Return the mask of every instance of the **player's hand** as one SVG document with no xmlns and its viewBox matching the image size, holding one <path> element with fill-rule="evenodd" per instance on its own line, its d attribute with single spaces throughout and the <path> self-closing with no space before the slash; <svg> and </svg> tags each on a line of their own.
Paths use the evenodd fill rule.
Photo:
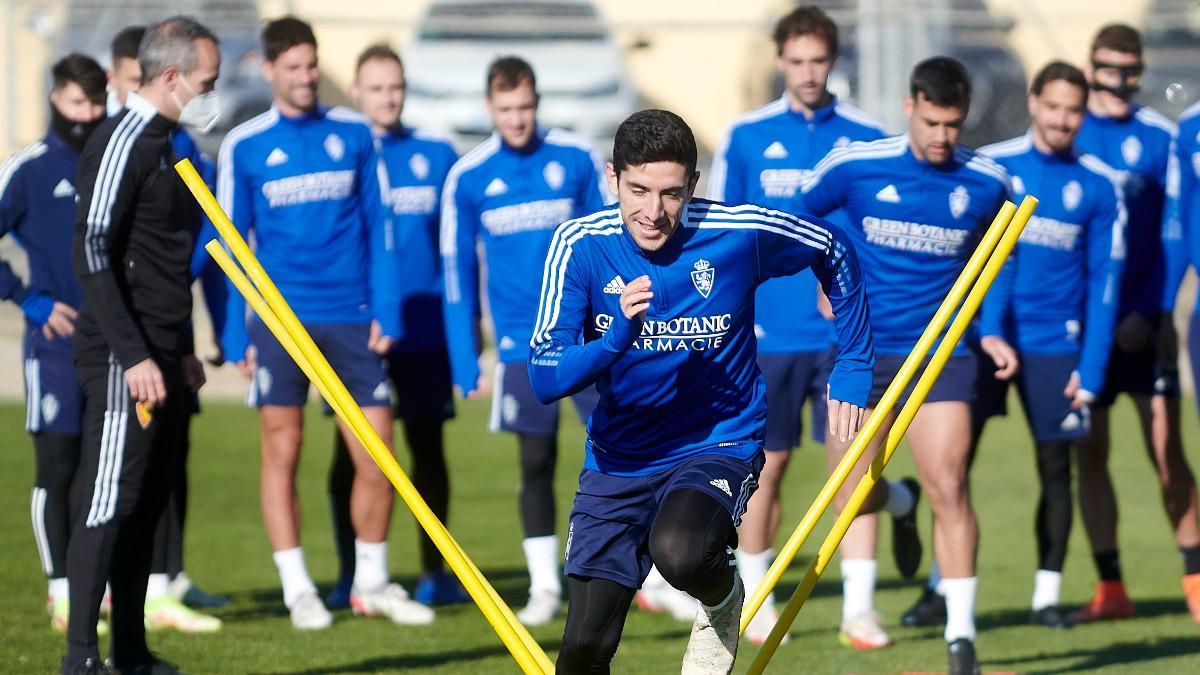
<svg viewBox="0 0 1200 675">
<path fill-rule="evenodd" d="M 647 275 L 642 275 L 627 284 L 621 294 L 620 299 L 620 306 L 625 318 L 632 320 L 636 318 L 644 321 L 646 311 L 654 294 L 651 290 L 651 281 Z"/>
<path fill-rule="evenodd" d="M 67 338 L 72 336 L 74 332 L 74 323 L 78 315 L 76 309 L 65 303 L 55 301 L 51 313 L 46 322 L 42 327 L 42 331 L 47 340 L 53 340 L 57 337 Z"/>
<path fill-rule="evenodd" d="M 391 348 L 394 342 L 393 338 L 383 335 L 380 323 L 376 320 L 372 320 L 370 326 L 370 330 L 368 342 L 368 348 L 373 352 L 380 355 L 386 355 Z"/>
<path fill-rule="evenodd" d="M 162 405 L 166 398 L 167 393 L 161 371 L 152 359 L 148 358 L 125 370 L 125 379 L 132 399 L 138 403 L 142 403 L 152 410 Z"/>
<path fill-rule="evenodd" d="M 185 384 L 192 393 L 197 393 L 206 382 L 206 375 L 202 363 L 193 355 L 187 355 L 182 358 L 181 364 L 183 379 Z"/>
<path fill-rule="evenodd" d="M 1072 372 L 1068 382 L 1063 392 L 1064 396 L 1071 401 L 1071 408 L 1078 410 L 1094 402 L 1096 396 L 1091 392 L 1081 388 L 1081 381 L 1078 372 Z"/>
<path fill-rule="evenodd" d="M 490 378 L 481 373 L 477 379 L 475 386 L 471 391 L 463 392 L 460 387 L 454 387 L 459 391 L 460 397 L 469 400 L 474 400 L 488 397 L 491 393 L 491 383 Z"/>
<path fill-rule="evenodd" d="M 861 428 L 865 418 L 865 409 L 851 403 L 840 401 L 827 397 L 828 425 L 828 433 L 839 442 L 845 443 L 851 441 Z"/>
<path fill-rule="evenodd" d="M 1004 381 L 1010 380 L 1017 372 L 1019 367 L 1019 361 L 1016 351 L 1003 338 L 996 336 L 984 336 L 981 340 L 981 348 L 992 360 L 996 367 L 995 375 L 996 379 Z"/>
<path fill-rule="evenodd" d="M 1115 332 L 1114 341 L 1121 350 L 1127 352 L 1137 352 L 1145 349 L 1153 330 L 1153 326 L 1145 317 L 1136 312 L 1132 312 L 1119 323 Z"/>
<path fill-rule="evenodd" d="M 816 306 L 820 314 L 827 320 L 833 320 L 835 317 L 830 300 L 825 293 L 822 287 L 818 285 L 817 290 Z"/>
<path fill-rule="evenodd" d="M 236 362 L 235 365 L 244 377 L 248 379 L 252 379 L 256 368 L 256 349 L 254 345 L 250 345 L 246 349 L 243 360 Z"/>
</svg>

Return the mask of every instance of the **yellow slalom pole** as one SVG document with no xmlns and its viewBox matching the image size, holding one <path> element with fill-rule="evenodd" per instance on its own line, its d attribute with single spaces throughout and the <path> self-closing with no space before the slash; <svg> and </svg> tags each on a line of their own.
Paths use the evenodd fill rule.
<svg viewBox="0 0 1200 675">
<path fill-rule="evenodd" d="M 355 433 L 384 474 L 392 483 L 512 654 L 525 673 L 551 673 L 553 664 L 474 565 L 429 508 L 370 424 L 254 256 L 189 161 L 184 159 L 175 168 L 225 240 L 283 329 L 284 334 L 290 335 L 299 353 L 318 379 L 324 381 L 334 409 L 346 415 L 342 419 Z"/>
<path fill-rule="evenodd" d="M 847 530 L 871 492 L 904 436 L 906 431 L 962 336 L 968 328 L 992 283 L 1010 254 L 1038 203 L 1037 198 L 1026 196 L 1012 221 L 947 332 L 917 383 L 911 396 L 900 412 L 888 435 L 884 449 L 874 460 L 867 474 L 862 478 L 806 572 L 805 577 L 790 599 L 747 672 L 753 675 L 762 674 L 784 636 L 814 588 L 818 579 L 832 559 Z"/>
<path fill-rule="evenodd" d="M 791 535 L 779 551 L 763 580 L 747 599 L 742 611 L 740 629 L 743 633 L 806 541 L 878 431 L 882 424 L 911 380 L 976 279 L 1011 221 L 1018 207 L 1006 200 L 966 265 L 879 402 Z"/>
</svg>

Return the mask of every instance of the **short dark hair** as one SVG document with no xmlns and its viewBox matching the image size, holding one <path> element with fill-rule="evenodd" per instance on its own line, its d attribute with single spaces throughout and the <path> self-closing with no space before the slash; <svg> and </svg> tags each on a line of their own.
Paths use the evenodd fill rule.
<svg viewBox="0 0 1200 675">
<path fill-rule="evenodd" d="M 910 77 L 910 95 L 915 99 L 920 95 L 933 104 L 940 107 L 955 107 L 965 109 L 969 106 L 971 94 L 970 78 L 964 65 L 956 59 L 944 56 L 935 56 L 922 61 L 915 66 Z"/>
<path fill-rule="evenodd" d="M 219 40 L 213 32 L 192 17 L 177 15 L 168 18 L 147 28 L 138 50 L 138 60 L 142 71 L 141 83 L 146 84 L 163 74 L 169 68 L 176 68 L 183 76 L 188 74 L 197 66 L 196 41 L 209 39 L 215 46 L 219 45 Z"/>
<path fill-rule="evenodd" d="M 89 99 L 95 102 L 101 102 L 105 100 L 107 78 L 103 68 L 91 57 L 77 53 L 71 53 L 57 61 L 51 68 L 52 86 L 54 91 L 59 91 L 70 83 L 74 83 L 78 85 Z"/>
<path fill-rule="evenodd" d="M 536 94 L 537 89 L 536 77 L 530 64 L 522 58 L 515 56 L 504 56 L 496 59 L 489 65 L 486 82 L 486 93 L 490 96 L 493 91 L 510 91 L 517 88 L 524 82 L 528 82 Z"/>
<path fill-rule="evenodd" d="M 697 146 L 692 130 L 682 118 L 671 112 L 659 109 L 649 109 L 634 113 L 620 124 L 615 135 L 613 153 L 613 167 L 618 174 L 628 167 L 663 161 L 679 163 L 687 168 L 689 175 L 695 172 L 697 164 Z"/>
<path fill-rule="evenodd" d="M 110 46 L 111 50 L 111 60 L 114 67 L 119 59 L 137 59 L 140 46 L 146 31 L 146 27 L 141 25 L 131 25 L 118 32 L 113 38 Z"/>
<path fill-rule="evenodd" d="M 355 70 L 356 76 L 366 62 L 373 60 L 384 60 L 393 61 L 403 69 L 403 62 L 397 52 L 385 43 L 378 43 L 369 46 L 361 52 L 357 59 Z"/>
<path fill-rule="evenodd" d="M 824 41 L 831 56 L 836 56 L 839 50 L 838 33 L 838 28 L 835 22 L 822 10 L 814 5 L 801 6 L 779 19 L 774 30 L 773 39 L 777 48 L 777 54 L 782 54 L 785 43 L 796 37 L 812 35 Z"/>
<path fill-rule="evenodd" d="M 1114 51 L 1142 56 L 1142 43 L 1140 33 L 1134 28 L 1126 24 L 1110 24 L 1101 28 L 1092 41 L 1091 54 L 1102 48 L 1110 49 Z"/>
<path fill-rule="evenodd" d="M 1036 96 L 1041 94 L 1045 86 L 1052 82 L 1059 81 L 1064 81 L 1082 90 L 1086 103 L 1088 92 L 1088 84 L 1082 71 L 1073 65 L 1060 60 L 1051 62 L 1042 68 L 1034 77 L 1030 87 L 1030 93 Z"/>
<path fill-rule="evenodd" d="M 286 16 L 266 23 L 261 33 L 261 41 L 264 58 L 269 62 L 273 62 L 282 54 L 292 48 L 301 45 L 311 45 L 314 49 L 318 46 L 314 32 L 309 24 L 293 16 Z"/>
</svg>

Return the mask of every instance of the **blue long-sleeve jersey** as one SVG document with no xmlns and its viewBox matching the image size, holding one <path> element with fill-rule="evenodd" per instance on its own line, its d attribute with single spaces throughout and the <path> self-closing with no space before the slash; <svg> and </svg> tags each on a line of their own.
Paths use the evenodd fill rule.
<svg viewBox="0 0 1200 675">
<path fill-rule="evenodd" d="M 443 184 L 458 155 L 450 143 L 417 130 L 402 127 L 387 132 L 379 138 L 380 154 L 386 170 L 384 176 L 385 209 L 390 219 L 396 241 L 395 252 L 399 257 L 400 309 L 404 335 L 397 345 L 397 349 L 412 350 L 436 348 L 446 344 L 442 307 L 443 299 L 442 268 L 438 242 Z"/>
<path fill-rule="evenodd" d="M 1088 111 L 1075 143 L 1085 153 L 1097 156 L 1106 164 L 1122 173 L 1122 188 L 1128 215 L 1126 231 L 1127 253 L 1117 314 L 1118 321 L 1134 311 L 1153 321 L 1163 311 L 1173 308 L 1179 280 L 1186 266 L 1187 254 L 1179 221 L 1177 202 L 1167 197 L 1169 177 L 1174 171 L 1172 156 L 1176 125 L 1153 109 L 1134 104 L 1132 114 L 1122 119 L 1097 116 Z"/>
<path fill-rule="evenodd" d="M 71 265 L 71 244 L 75 227 L 76 172 L 80 153 L 52 130 L 43 139 L 16 153 L 0 166 L 0 237 L 10 233 L 27 254 L 30 279 L 27 287 L 7 263 L 0 259 L 0 299 L 10 300 L 19 305 L 35 294 L 79 308 L 82 302 L 82 291 Z M 70 350 L 70 340 L 55 340 L 65 349 Z"/>
<path fill-rule="evenodd" d="M 555 228 L 564 222 L 602 209 L 606 192 L 589 145 L 582 137 L 556 129 L 540 130 L 524 149 L 511 148 L 496 134 L 464 156 L 452 168 L 444 189 L 440 245 L 444 262 L 446 330 L 454 381 L 465 393 L 474 390 L 478 379 L 476 321 L 480 314 L 478 242 L 482 240 L 487 267 L 487 293 L 499 358 L 504 363 L 524 361 L 538 306 L 538 291 L 543 263 Z"/>
<path fill-rule="evenodd" d="M 1097 158 L 1074 150 L 1059 154 L 1044 153 L 1035 147 L 1030 133 L 1005 142 L 981 148 L 980 152 L 996 160 L 1010 173 L 1015 197 L 1031 194 L 1039 199 L 1038 213 L 1031 218 L 1014 251 L 985 299 L 980 322 L 981 335 L 998 335 L 1013 341 L 1020 352 L 1034 354 L 1078 354 L 1081 388 L 1097 394 L 1102 389 L 1112 343 L 1125 249 L 1124 234 L 1126 216 L 1117 172 Z"/>
<path fill-rule="evenodd" d="M 253 229 L 258 258 L 303 323 L 359 323 L 377 319 L 384 335 L 401 338 L 397 262 L 382 200 L 379 175 L 381 170 L 370 129 L 359 114 L 345 109 L 320 107 L 300 117 L 289 117 L 273 108 L 233 129 L 223 141 L 218 167 L 218 201 L 243 235 Z M 248 344 L 245 302 L 240 294 L 231 290 L 222 345 L 227 358 L 240 359 Z"/>
<path fill-rule="evenodd" d="M 1185 110 L 1179 119 L 1177 139 L 1175 149 L 1175 165 L 1178 170 L 1178 181 L 1177 186 L 1178 202 L 1178 213 L 1187 246 L 1189 263 L 1200 272 L 1200 102 Z M 1183 265 L 1180 269 L 1174 270 L 1174 276 L 1168 279 L 1168 283 L 1178 284 L 1187 268 Z M 1200 298 L 1199 296 L 1193 312 L 1200 314 Z"/>
<path fill-rule="evenodd" d="M 529 362 L 530 379 L 537 397 L 546 402 L 574 393 L 595 382 L 602 397 L 588 422 L 585 467 L 610 474 L 642 476 L 700 454 L 722 454 L 746 458 L 761 450 L 766 411 L 765 388 L 756 361 L 754 293 L 766 279 L 813 269 L 829 296 L 835 311 L 839 351 L 829 383 L 831 398 L 866 406 L 874 360 L 870 322 L 855 251 L 841 230 L 826 221 L 748 205 L 729 206 L 696 198 L 687 205 L 680 225 L 660 250 L 649 254 L 636 244 L 615 207 L 560 226 L 544 265 L 540 303 Z M 626 319 L 618 303 L 625 283 L 648 274 L 654 294 L 643 321 Z"/>
<path fill-rule="evenodd" d="M 847 230 L 860 259 L 871 308 L 876 351 L 885 355 L 908 355 L 972 253 L 983 232 L 1009 194 L 1009 175 L 995 162 L 964 147 L 957 146 L 951 159 L 940 166 L 915 158 L 907 134 L 871 142 L 855 143 L 834 151 L 821 161 L 803 184 L 797 211 L 823 215 L 844 207 L 851 223 Z M 959 344 L 957 354 L 966 348 Z"/>
<path fill-rule="evenodd" d="M 784 211 L 791 209 L 802 180 L 831 149 L 846 146 L 849 142 L 877 140 L 886 135 L 880 125 L 864 113 L 834 98 L 824 107 L 814 110 L 811 118 L 791 109 L 786 94 L 779 99 L 736 120 L 714 155 L 709 181 L 709 197 L 715 201 L 734 204 L 749 203 Z M 817 278 L 808 272 L 769 280 L 759 287 L 756 297 L 756 330 L 759 352 L 796 352 L 825 350 L 834 340 L 832 325 L 817 311 Z M 847 225 L 844 213 L 839 211 L 828 215 L 828 221 L 843 227 Z"/>
</svg>

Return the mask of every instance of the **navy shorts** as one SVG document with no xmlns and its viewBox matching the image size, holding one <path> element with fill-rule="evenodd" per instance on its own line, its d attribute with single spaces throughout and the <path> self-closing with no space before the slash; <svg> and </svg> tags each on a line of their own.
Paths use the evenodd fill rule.
<svg viewBox="0 0 1200 675">
<path fill-rule="evenodd" d="M 1179 398 L 1181 394 L 1177 373 L 1164 373 L 1158 361 L 1157 344 L 1158 337 L 1156 333 L 1149 339 L 1147 347 L 1137 352 L 1127 352 L 1114 345 L 1111 352 L 1103 391 L 1099 393 L 1094 405 L 1098 407 L 1109 407 L 1114 403 L 1118 394 L 1123 393 L 1147 395 L 1162 395 L 1172 398 Z"/>
<path fill-rule="evenodd" d="M 451 372 L 448 354 L 444 346 L 421 350 L 394 350 L 387 355 L 387 367 L 394 394 L 394 416 L 398 419 L 414 421 L 441 422 L 455 417 Z"/>
<path fill-rule="evenodd" d="M 1075 354 L 1019 354 L 1020 370 L 1016 379 L 1017 387 L 1031 432 L 1037 442 L 1054 442 L 1074 440 L 1085 434 L 1089 427 L 1089 416 L 1087 408 L 1078 411 L 1071 408 L 1071 402 L 1063 394 L 1073 372 L 1078 366 L 1079 357 Z"/>
<path fill-rule="evenodd" d="M 978 368 L 976 356 L 971 352 L 960 356 L 952 356 L 947 362 L 925 399 L 926 403 L 959 401 L 969 403 L 974 402 Z M 903 364 L 906 357 L 890 355 L 877 355 L 868 407 L 875 407 Z M 924 368 L 919 368 L 912 380 L 902 393 L 897 403 L 897 407 L 903 405 L 908 399 Z"/>
<path fill-rule="evenodd" d="M 74 355 L 69 342 L 64 342 L 60 345 L 50 346 L 38 329 L 27 329 L 23 345 L 24 359 L 24 376 L 26 400 L 26 430 L 30 433 L 46 432 L 76 436 L 81 435 L 81 423 L 83 411 L 83 397 L 82 386 L 76 373 Z"/>
<path fill-rule="evenodd" d="M 560 400 L 547 405 L 542 404 L 533 392 L 525 362 L 497 363 L 493 381 L 494 385 L 489 427 L 493 431 L 504 431 L 522 434 L 556 434 L 558 429 Z M 585 425 L 600 398 L 595 386 L 591 386 L 571 397 L 581 422 Z"/>
<path fill-rule="evenodd" d="M 827 423 L 827 383 L 834 359 L 834 349 L 813 352 L 795 352 L 759 353 L 756 361 L 763 374 L 766 393 L 767 411 L 765 430 L 765 448 L 771 450 L 790 450 L 800 445 L 803 429 L 802 409 L 806 401 L 810 401 L 811 437 L 818 444 L 824 443 Z"/>
<path fill-rule="evenodd" d="M 971 348 L 975 356 L 977 367 L 976 394 L 971 407 L 973 424 L 977 429 L 990 417 L 1007 415 L 1007 399 L 1011 380 L 1000 380 L 995 377 L 996 368 L 992 359 L 980 349 L 978 343 L 972 343 Z M 1024 369 L 1023 361 L 1020 368 Z"/>
<path fill-rule="evenodd" d="M 369 323 L 350 324 L 313 324 L 306 327 L 312 338 L 358 405 L 364 407 L 389 405 L 391 399 L 385 359 L 368 349 Z M 308 378 L 264 325 L 257 319 L 251 322 L 249 329 L 251 343 L 255 346 L 257 363 L 247 402 L 253 406 L 279 406 L 300 407 L 306 403 L 310 384 Z"/>
<path fill-rule="evenodd" d="M 763 453 L 757 453 L 749 460 L 723 455 L 698 455 L 670 468 L 646 476 L 615 476 L 583 468 L 571 515 L 566 544 L 564 573 L 581 577 L 606 579 L 630 588 L 640 588 L 653 563 L 649 550 L 649 535 L 660 505 L 668 494 L 678 489 L 694 489 L 712 496 L 728 511 L 736 527 L 756 486 L 763 463 Z"/>
</svg>

